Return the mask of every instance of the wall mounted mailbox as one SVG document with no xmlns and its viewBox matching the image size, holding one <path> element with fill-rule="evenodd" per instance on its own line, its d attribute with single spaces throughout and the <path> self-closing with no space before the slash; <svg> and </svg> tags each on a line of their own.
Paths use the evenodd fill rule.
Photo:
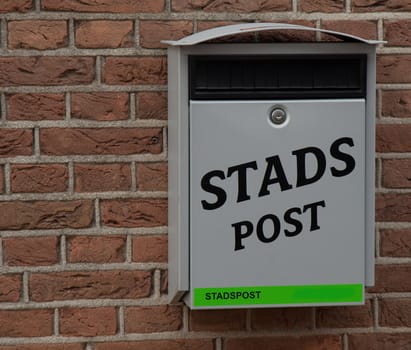
<svg viewBox="0 0 411 350">
<path fill-rule="evenodd" d="M 193 309 L 362 304 L 364 300 L 364 287 L 374 284 L 374 174 L 375 48 L 378 41 L 369 41 L 346 34 L 319 30 L 352 41 L 333 43 L 213 44 L 201 43 L 224 35 L 264 30 L 287 29 L 320 31 L 314 28 L 282 24 L 265 23 L 235 25 L 205 31 L 168 44 L 169 80 L 169 292 L 172 303 L 183 300 Z"/>
</svg>

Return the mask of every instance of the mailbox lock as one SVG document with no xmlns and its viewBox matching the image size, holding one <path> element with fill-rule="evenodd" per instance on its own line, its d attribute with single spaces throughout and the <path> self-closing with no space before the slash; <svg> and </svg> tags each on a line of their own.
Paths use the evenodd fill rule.
<svg viewBox="0 0 411 350">
<path fill-rule="evenodd" d="M 286 110 L 282 107 L 276 107 L 274 108 L 273 108 L 270 114 L 270 119 L 273 124 L 280 125 L 284 123 L 287 119 L 287 114 Z"/>
</svg>

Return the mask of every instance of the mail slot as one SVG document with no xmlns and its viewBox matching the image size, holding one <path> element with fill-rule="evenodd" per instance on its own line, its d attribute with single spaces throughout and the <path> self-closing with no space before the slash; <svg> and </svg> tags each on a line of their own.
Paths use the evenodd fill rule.
<svg viewBox="0 0 411 350">
<path fill-rule="evenodd" d="M 183 301 L 192 309 L 364 304 L 364 288 L 374 284 L 374 135 L 375 99 L 375 47 L 378 42 L 365 40 L 341 33 L 329 32 L 356 42 L 322 43 L 205 44 L 201 41 L 237 32 L 280 29 L 319 30 L 298 26 L 266 23 L 257 26 L 248 24 L 230 26 L 199 33 L 175 42 L 168 42 L 169 78 L 169 293 L 171 302 Z"/>
</svg>

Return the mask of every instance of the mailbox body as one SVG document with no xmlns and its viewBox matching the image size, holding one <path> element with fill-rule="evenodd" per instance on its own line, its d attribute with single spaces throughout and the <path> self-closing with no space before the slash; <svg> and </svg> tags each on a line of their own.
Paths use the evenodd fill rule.
<svg viewBox="0 0 411 350">
<path fill-rule="evenodd" d="M 205 44 L 194 46 L 169 48 L 169 293 L 172 302 L 183 300 L 194 309 L 359 304 L 364 303 L 364 287 L 374 284 L 374 190 L 375 46 L 362 43 L 278 43 L 272 44 Z M 260 74 L 250 67 L 253 74 L 266 82 L 253 82 L 251 92 L 244 87 L 247 74 L 245 61 L 260 66 Z M 314 90 L 303 69 L 314 71 L 318 69 L 322 85 L 330 87 Z M 269 117 L 274 108 L 283 108 L 288 115 L 284 124 L 276 125 Z M 350 87 L 352 79 L 342 88 L 333 84 L 344 79 L 344 73 L 355 74 L 358 67 L 358 80 Z M 348 59 L 356 68 L 338 73 L 338 63 Z M 210 78 L 213 65 L 221 72 L 221 87 L 217 77 Z M 271 75 L 276 74 L 279 85 L 270 91 Z M 278 70 L 267 68 L 267 80 L 261 66 L 277 65 Z M 238 68 L 232 67 L 239 62 L 240 70 L 245 71 L 240 80 Z M 223 75 L 230 75 L 231 91 Z M 217 67 L 227 61 L 226 68 Z"/>
</svg>

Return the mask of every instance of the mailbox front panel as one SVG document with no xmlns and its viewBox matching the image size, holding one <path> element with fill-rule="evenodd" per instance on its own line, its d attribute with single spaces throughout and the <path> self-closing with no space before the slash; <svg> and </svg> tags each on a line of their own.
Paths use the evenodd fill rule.
<svg viewBox="0 0 411 350">
<path fill-rule="evenodd" d="M 309 305 L 354 304 L 363 303 L 364 274 L 365 226 L 365 99 L 317 100 L 207 101 L 190 101 L 190 289 L 189 304 L 194 308 L 251 307 Z M 284 110 L 287 117 L 284 123 L 276 124 L 269 118 L 275 108 Z"/>
</svg>

